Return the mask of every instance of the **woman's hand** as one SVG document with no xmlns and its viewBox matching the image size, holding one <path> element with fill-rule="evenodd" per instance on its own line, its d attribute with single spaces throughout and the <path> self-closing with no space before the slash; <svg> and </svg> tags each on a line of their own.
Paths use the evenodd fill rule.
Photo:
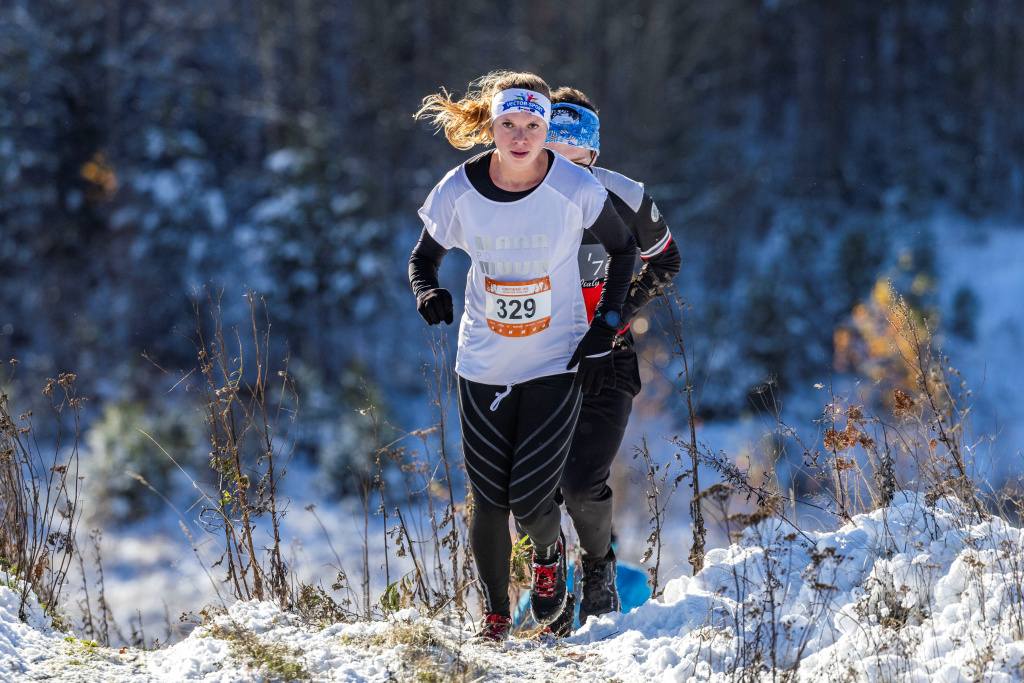
<svg viewBox="0 0 1024 683">
<path fill-rule="evenodd" d="M 435 288 L 424 292 L 417 297 L 417 311 L 429 325 L 439 325 L 442 321 L 450 325 L 453 321 L 453 300 L 451 295 L 445 288 Z"/>
<path fill-rule="evenodd" d="M 570 370 L 578 364 L 575 382 L 586 394 L 599 394 L 603 387 L 613 388 L 616 382 L 614 365 L 612 355 L 612 344 L 618 332 L 616 328 L 609 325 L 599 318 L 595 319 L 575 350 L 566 369 Z"/>
</svg>

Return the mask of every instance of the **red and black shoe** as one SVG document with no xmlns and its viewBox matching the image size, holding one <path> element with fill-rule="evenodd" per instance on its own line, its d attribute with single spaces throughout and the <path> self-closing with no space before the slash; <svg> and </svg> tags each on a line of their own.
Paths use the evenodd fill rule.
<svg viewBox="0 0 1024 683">
<path fill-rule="evenodd" d="M 510 637 L 511 627 L 511 617 L 499 614 L 489 613 L 484 616 L 481 630 L 474 637 L 478 639 L 483 639 L 495 642 L 504 641 Z"/>
<path fill-rule="evenodd" d="M 567 601 L 565 544 L 564 536 L 560 533 L 554 549 L 554 556 L 538 560 L 536 546 L 534 547 L 533 582 L 530 601 L 532 614 L 538 625 L 544 626 L 554 622 L 561 614 Z"/>
</svg>

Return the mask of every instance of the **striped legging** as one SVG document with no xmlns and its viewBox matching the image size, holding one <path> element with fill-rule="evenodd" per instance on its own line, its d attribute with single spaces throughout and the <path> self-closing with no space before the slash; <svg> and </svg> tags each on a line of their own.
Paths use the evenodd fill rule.
<svg viewBox="0 0 1024 683">
<path fill-rule="evenodd" d="M 510 511 L 520 527 L 528 533 L 535 548 L 542 552 L 557 543 L 560 524 L 560 510 L 554 498 L 579 413 L 581 397 L 572 372 L 539 378 L 509 387 L 489 385 L 458 378 L 460 414 L 466 468 L 473 495 L 474 509 L 470 524 L 470 541 L 483 588 L 486 613 L 509 614 L 508 582 L 511 541 L 508 524 Z"/>
</svg>

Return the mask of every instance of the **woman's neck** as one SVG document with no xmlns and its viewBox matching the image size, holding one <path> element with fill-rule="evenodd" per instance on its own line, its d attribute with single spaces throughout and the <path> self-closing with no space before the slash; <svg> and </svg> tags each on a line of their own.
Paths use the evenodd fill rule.
<svg viewBox="0 0 1024 683">
<path fill-rule="evenodd" d="M 547 173 L 549 165 L 548 151 L 543 150 L 532 163 L 523 167 L 515 167 L 501 156 L 500 151 L 496 149 L 491 156 L 489 171 L 490 178 L 498 188 L 511 192 L 519 192 L 531 189 L 542 182 Z"/>
</svg>

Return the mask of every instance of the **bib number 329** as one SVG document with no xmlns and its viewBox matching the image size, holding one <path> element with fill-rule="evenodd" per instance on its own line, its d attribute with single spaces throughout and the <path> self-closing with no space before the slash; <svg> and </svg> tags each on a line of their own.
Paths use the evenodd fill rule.
<svg viewBox="0 0 1024 683">
<path fill-rule="evenodd" d="M 547 328 L 550 324 L 551 306 L 551 288 L 549 278 L 545 277 L 525 282 L 498 282 L 485 277 L 486 303 L 486 316 L 489 328 L 497 334 L 508 337 L 523 337 L 535 334 Z"/>
</svg>

